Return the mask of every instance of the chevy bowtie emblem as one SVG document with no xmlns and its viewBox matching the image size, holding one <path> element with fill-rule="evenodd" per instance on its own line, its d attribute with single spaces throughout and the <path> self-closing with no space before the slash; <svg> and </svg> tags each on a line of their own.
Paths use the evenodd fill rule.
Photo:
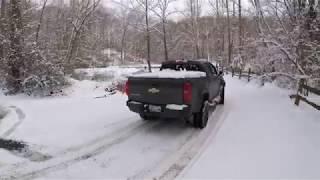
<svg viewBox="0 0 320 180">
<path fill-rule="evenodd" d="M 149 93 L 153 93 L 153 94 L 161 92 L 159 91 L 161 90 L 154 88 L 152 88 L 148 90 Z"/>
</svg>

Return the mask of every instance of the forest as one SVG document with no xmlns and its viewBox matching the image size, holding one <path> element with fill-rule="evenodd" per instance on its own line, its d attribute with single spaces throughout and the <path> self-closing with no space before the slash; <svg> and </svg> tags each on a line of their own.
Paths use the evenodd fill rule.
<svg viewBox="0 0 320 180">
<path fill-rule="evenodd" d="M 0 87 L 9 94 L 51 92 L 59 91 L 69 84 L 67 78 L 77 68 L 87 68 L 106 67 L 112 65 L 135 64 L 155 64 L 170 60 L 185 59 L 206 59 L 228 68 L 250 69 L 261 76 L 268 76 L 273 78 L 284 77 L 291 81 L 296 81 L 301 78 L 305 78 L 316 87 L 320 87 L 320 4 L 318 0 L 246 0 L 218 0 L 185 0 L 181 1 L 183 8 L 177 9 L 172 7 L 176 0 L 133 0 L 109 1 L 114 4 L 111 8 L 100 0 L 71 0 L 67 2 L 62 0 L 51 1 L 47 0 L 1 0 L 0 39 Z"/>
</svg>

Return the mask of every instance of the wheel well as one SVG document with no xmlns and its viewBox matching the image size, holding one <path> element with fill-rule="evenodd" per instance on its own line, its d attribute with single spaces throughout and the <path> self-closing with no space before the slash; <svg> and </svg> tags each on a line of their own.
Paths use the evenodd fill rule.
<svg viewBox="0 0 320 180">
<path fill-rule="evenodd" d="M 204 94 L 203 95 L 203 101 L 204 101 L 209 99 L 209 95 L 210 94 L 206 93 Z"/>
</svg>

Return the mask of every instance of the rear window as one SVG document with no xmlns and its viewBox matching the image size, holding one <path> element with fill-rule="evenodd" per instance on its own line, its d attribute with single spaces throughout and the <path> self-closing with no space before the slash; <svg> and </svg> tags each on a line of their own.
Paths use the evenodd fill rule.
<svg viewBox="0 0 320 180">
<path fill-rule="evenodd" d="M 187 63 L 189 64 L 184 63 L 182 64 L 163 64 L 160 70 L 169 69 L 169 70 L 182 71 L 197 71 L 206 72 L 197 64 L 193 64 Z"/>
</svg>

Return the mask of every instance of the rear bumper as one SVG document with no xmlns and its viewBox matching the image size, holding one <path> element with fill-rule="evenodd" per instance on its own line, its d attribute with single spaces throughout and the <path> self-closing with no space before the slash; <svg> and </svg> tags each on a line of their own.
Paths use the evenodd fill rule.
<svg viewBox="0 0 320 180">
<path fill-rule="evenodd" d="M 127 105 L 131 111 L 141 114 L 149 115 L 166 118 L 181 118 L 190 117 L 191 113 L 192 115 L 191 109 L 189 105 L 164 105 L 148 104 L 140 102 L 132 101 L 128 100 L 127 103 Z M 161 106 L 161 112 L 151 112 L 149 109 L 149 105 L 152 105 Z"/>
</svg>

